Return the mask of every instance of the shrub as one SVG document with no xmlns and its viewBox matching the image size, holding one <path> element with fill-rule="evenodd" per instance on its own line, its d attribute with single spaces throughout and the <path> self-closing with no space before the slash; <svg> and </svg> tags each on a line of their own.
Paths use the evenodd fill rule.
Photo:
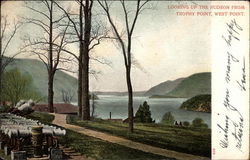
<svg viewBox="0 0 250 160">
<path fill-rule="evenodd" d="M 203 119 L 199 118 L 195 118 L 192 122 L 192 126 L 195 127 L 203 128 L 207 128 L 209 126 L 205 123 L 204 123 Z"/>
<path fill-rule="evenodd" d="M 161 121 L 163 123 L 169 125 L 173 125 L 175 121 L 175 119 L 171 112 L 166 112 L 168 113 L 165 113 Z"/>
<path fill-rule="evenodd" d="M 183 126 L 187 127 L 191 125 L 190 124 L 188 121 L 184 121 L 183 124 Z"/>
<path fill-rule="evenodd" d="M 146 100 L 143 104 L 142 106 L 141 104 L 137 111 L 135 115 L 135 119 L 134 120 L 135 122 L 144 123 L 152 123 L 153 121 L 151 117 L 151 114 L 150 107 L 147 103 Z"/>
</svg>

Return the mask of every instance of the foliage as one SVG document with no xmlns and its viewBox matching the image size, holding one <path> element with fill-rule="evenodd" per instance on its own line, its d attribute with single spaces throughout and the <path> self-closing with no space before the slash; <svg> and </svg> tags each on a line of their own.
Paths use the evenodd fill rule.
<svg viewBox="0 0 250 160">
<path fill-rule="evenodd" d="M 203 95 L 198 95 L 187 100 L 188 101 L 183 102 L 181 106 L 179 107 L 182 109 L 190 110 L 195 111 L 207 112 L 211 112 L 211 96 L 210 94 L 207 94 Z"/>
<path fill-rule="evenodd" d="M 33 85 L 33 81 L 31 76 L 27 74 L 21 74 L 21 72 L 16 68 L 14 68 L 4 73 L 3 84 L 3 93 L 4 93 L 3 97 L 5 101 L 11 101 L 12 103 L 12 105 L 16 105 L 18 101 L 19 101 L 22 99 L 32 99 L 36 101 L 41 99 L 41 95 L 37 92 Z"/>
<path fill-rule="evenodd" d="M 152 123 L 153 121 L 151 117 L 151 114 L 150 107 L 147 103 L 146 100 L 143 104 L 142 106 L 141 104 L 137 111 L 135 115 L 134 121 L 136 122 L 143 123 Z"/>
<path fill-rule="evenodd" d="M 81 121 L 74 118 L 68 118 L 68 123 L 70 120 L 72 124 L 85 127 L 91 129 L 122 137 L 129 139 L 136 142 L 140 142 L 146 144 L 162 148 L 176 151 L 186 153 L 197 155 L 210 157 L 211 149 L 211 129 L 205 128 L 185 127 L 171 126 L 162 124 L 154 123 L 135 123 L 134 133 L 128 133 L 128 124 L 124 123 L 114 122 L 104 120 L 88 121 Z M 185 160 L 185 157 L 181 158 Z"/>
<path fill-rule="evenodd" d="M 184 121 L 183 124 L 183 126 L 187 127 L 191 125 L 190 124 L 188 121 Z"/>
<path fill-rule="evenodd" d="M 161 121 L 163 123 L 169 125 L 173 125 L 175 121 L 175 119 L 171 112 L 166 112 L 168 113 L 165 113 Z"/>
<path fill-rule="evenodd" d="M 195 127 L 204 128 L 208 128 L 208 125 L 205 123 L 204 123 L 203 119 L 199 118 L 195 118 L 192 122 L 192 126 Z"/>
</svg>

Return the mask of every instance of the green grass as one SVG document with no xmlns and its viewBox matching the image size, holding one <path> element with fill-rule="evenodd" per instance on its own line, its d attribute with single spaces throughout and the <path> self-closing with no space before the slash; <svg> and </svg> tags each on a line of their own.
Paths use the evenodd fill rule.
<svg viewBox="0 0 250 160">
<path fill-rule="evenodd" d="M 102 140 L 85 135 L 71 131 L 72 130 L 67 130 L 67 135 L 63 137 L 62 136 L 59 140 L 60 143 L 72 148 L 76 151 L 85 155 L 85 156 L 93 158 L 97 160 L 129 160 L 127 159 L 134 160 L 155 160 L 162 159 L 167 160 L 167 158 L 165 157 L 152 154 L 133 149 L 120 145 L 112 143 L 107 142 Z"/>
<path fill-rule="evenodd" d="M 44 112 L 34 112 L 26 116 L 26 118 L 37 120 L 41 122 L 42 123 L 49 124 L 47 123 L 52 123 L 52 122 L 54 119 L 54 115 L 49 114 Z"/>
<path fill-rule="evenodd" d="M 67 121 L 70 123 L 81 126 L 91 129 L 104 132 L 126 138 L 135 141 L 147 144 L 154 146 L 186 153 L 203 156 L 210 157 L 211 147 L 211 129 L 201 128 L 184 127 L 168 126 L 160 124 L 147 124 L 135 123 L 134 129 L 135 127 L 134 133 L 128 133 L 128 129 L 127 124 L 115 122 L 111 122 L 102 120 L 88 121 L 79 121 L 71 116 L 68 116 Z"/>
<path fill-rule="evenodd" d="M 134 149 L 129 148 L 124 146 L 108 142 L 95 138 L 75 132 L 70 130 L 66 130 L 66 135 L 61 137 L 59 137 L 59 143 L 68 147 L 72 148 L 76 151 L 88 157 L 95 158 L 93 159 L 100 160 L 129 160 L 127 159 L 136 160 L 157 160 L 161 159 L 162 160 L 166 160 L 171 159 L 165 157 L 144 152 Z M 50 123 L 54 120 L 54 116 L 47 113 L 37 112 L 35 112 L 30 115 L 26 117 L 28 118 L 35 119 L 40 121 L 43 123 Z"/>
</svg>

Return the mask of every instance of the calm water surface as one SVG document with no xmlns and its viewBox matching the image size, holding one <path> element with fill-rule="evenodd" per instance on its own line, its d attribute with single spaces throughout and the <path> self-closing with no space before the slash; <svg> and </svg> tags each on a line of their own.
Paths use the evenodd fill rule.
<svg viewBox="0 0 250 160">
<path fill-rule="evenodd" d="M 212 114 L 208 113 L 189 111 L 179 109 L 180 105 L 187 99 L 183 98 L 161 98 L 151 99 L 147 97 L 134 97 L 134 114 L 135 114 L 141 103 L 142 105 L 144 101 L 147 101 L 150 106 L 150 107 L 152 118 L 156 120 L 156 122 L 160 122 L 162 118 L 165 113 L 171 111 L 177 121 L 187 121 L 192 122 L 192 120 L 198 117 L 203 119 L 208 125 L 210 128 L 211 126 L 211 115 Z M 109 118 L 109 113 L 112 112 L 112 118 L 116 118 L 123 119 L 127 118 L 128 113 L 127 104 L 127 100 L 128 102 L 127 96 L 122 96 L 98 95 L 99 99 L 97 100 L 96 101 L 96 108 L 95 115 L 100 118 L 106 119 Z"/>
</svg>

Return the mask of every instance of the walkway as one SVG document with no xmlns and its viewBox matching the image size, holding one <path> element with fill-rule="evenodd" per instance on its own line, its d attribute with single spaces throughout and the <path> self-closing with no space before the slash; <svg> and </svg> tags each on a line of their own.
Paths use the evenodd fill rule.
<svg viewBox="0 0 250 160">
<path fill-rule="evenodd" d="M 52 123 L 63 127 L 74 131 L 79 133 L 94 137 L 102 140 L 121 145 L 131 148 L 155 154 L 161 155 L 167 157 L 172 157 L 177 159 L 178 160 L 208 160 L 210 159 L 206 157 L 202 157 L 189 154 L 183 153 L 178 152 L 160 148 L 137 142 L 132 141 L 124 138 L 119 137 L 104 133 L 92 130 L 82 127 L 74 125 L 68 124 L 66 122 L 66 116 L 68 115 L 60 114 L 54 114 L 55 116 L 55 118 L 53 122 Z"/>
</svg>

